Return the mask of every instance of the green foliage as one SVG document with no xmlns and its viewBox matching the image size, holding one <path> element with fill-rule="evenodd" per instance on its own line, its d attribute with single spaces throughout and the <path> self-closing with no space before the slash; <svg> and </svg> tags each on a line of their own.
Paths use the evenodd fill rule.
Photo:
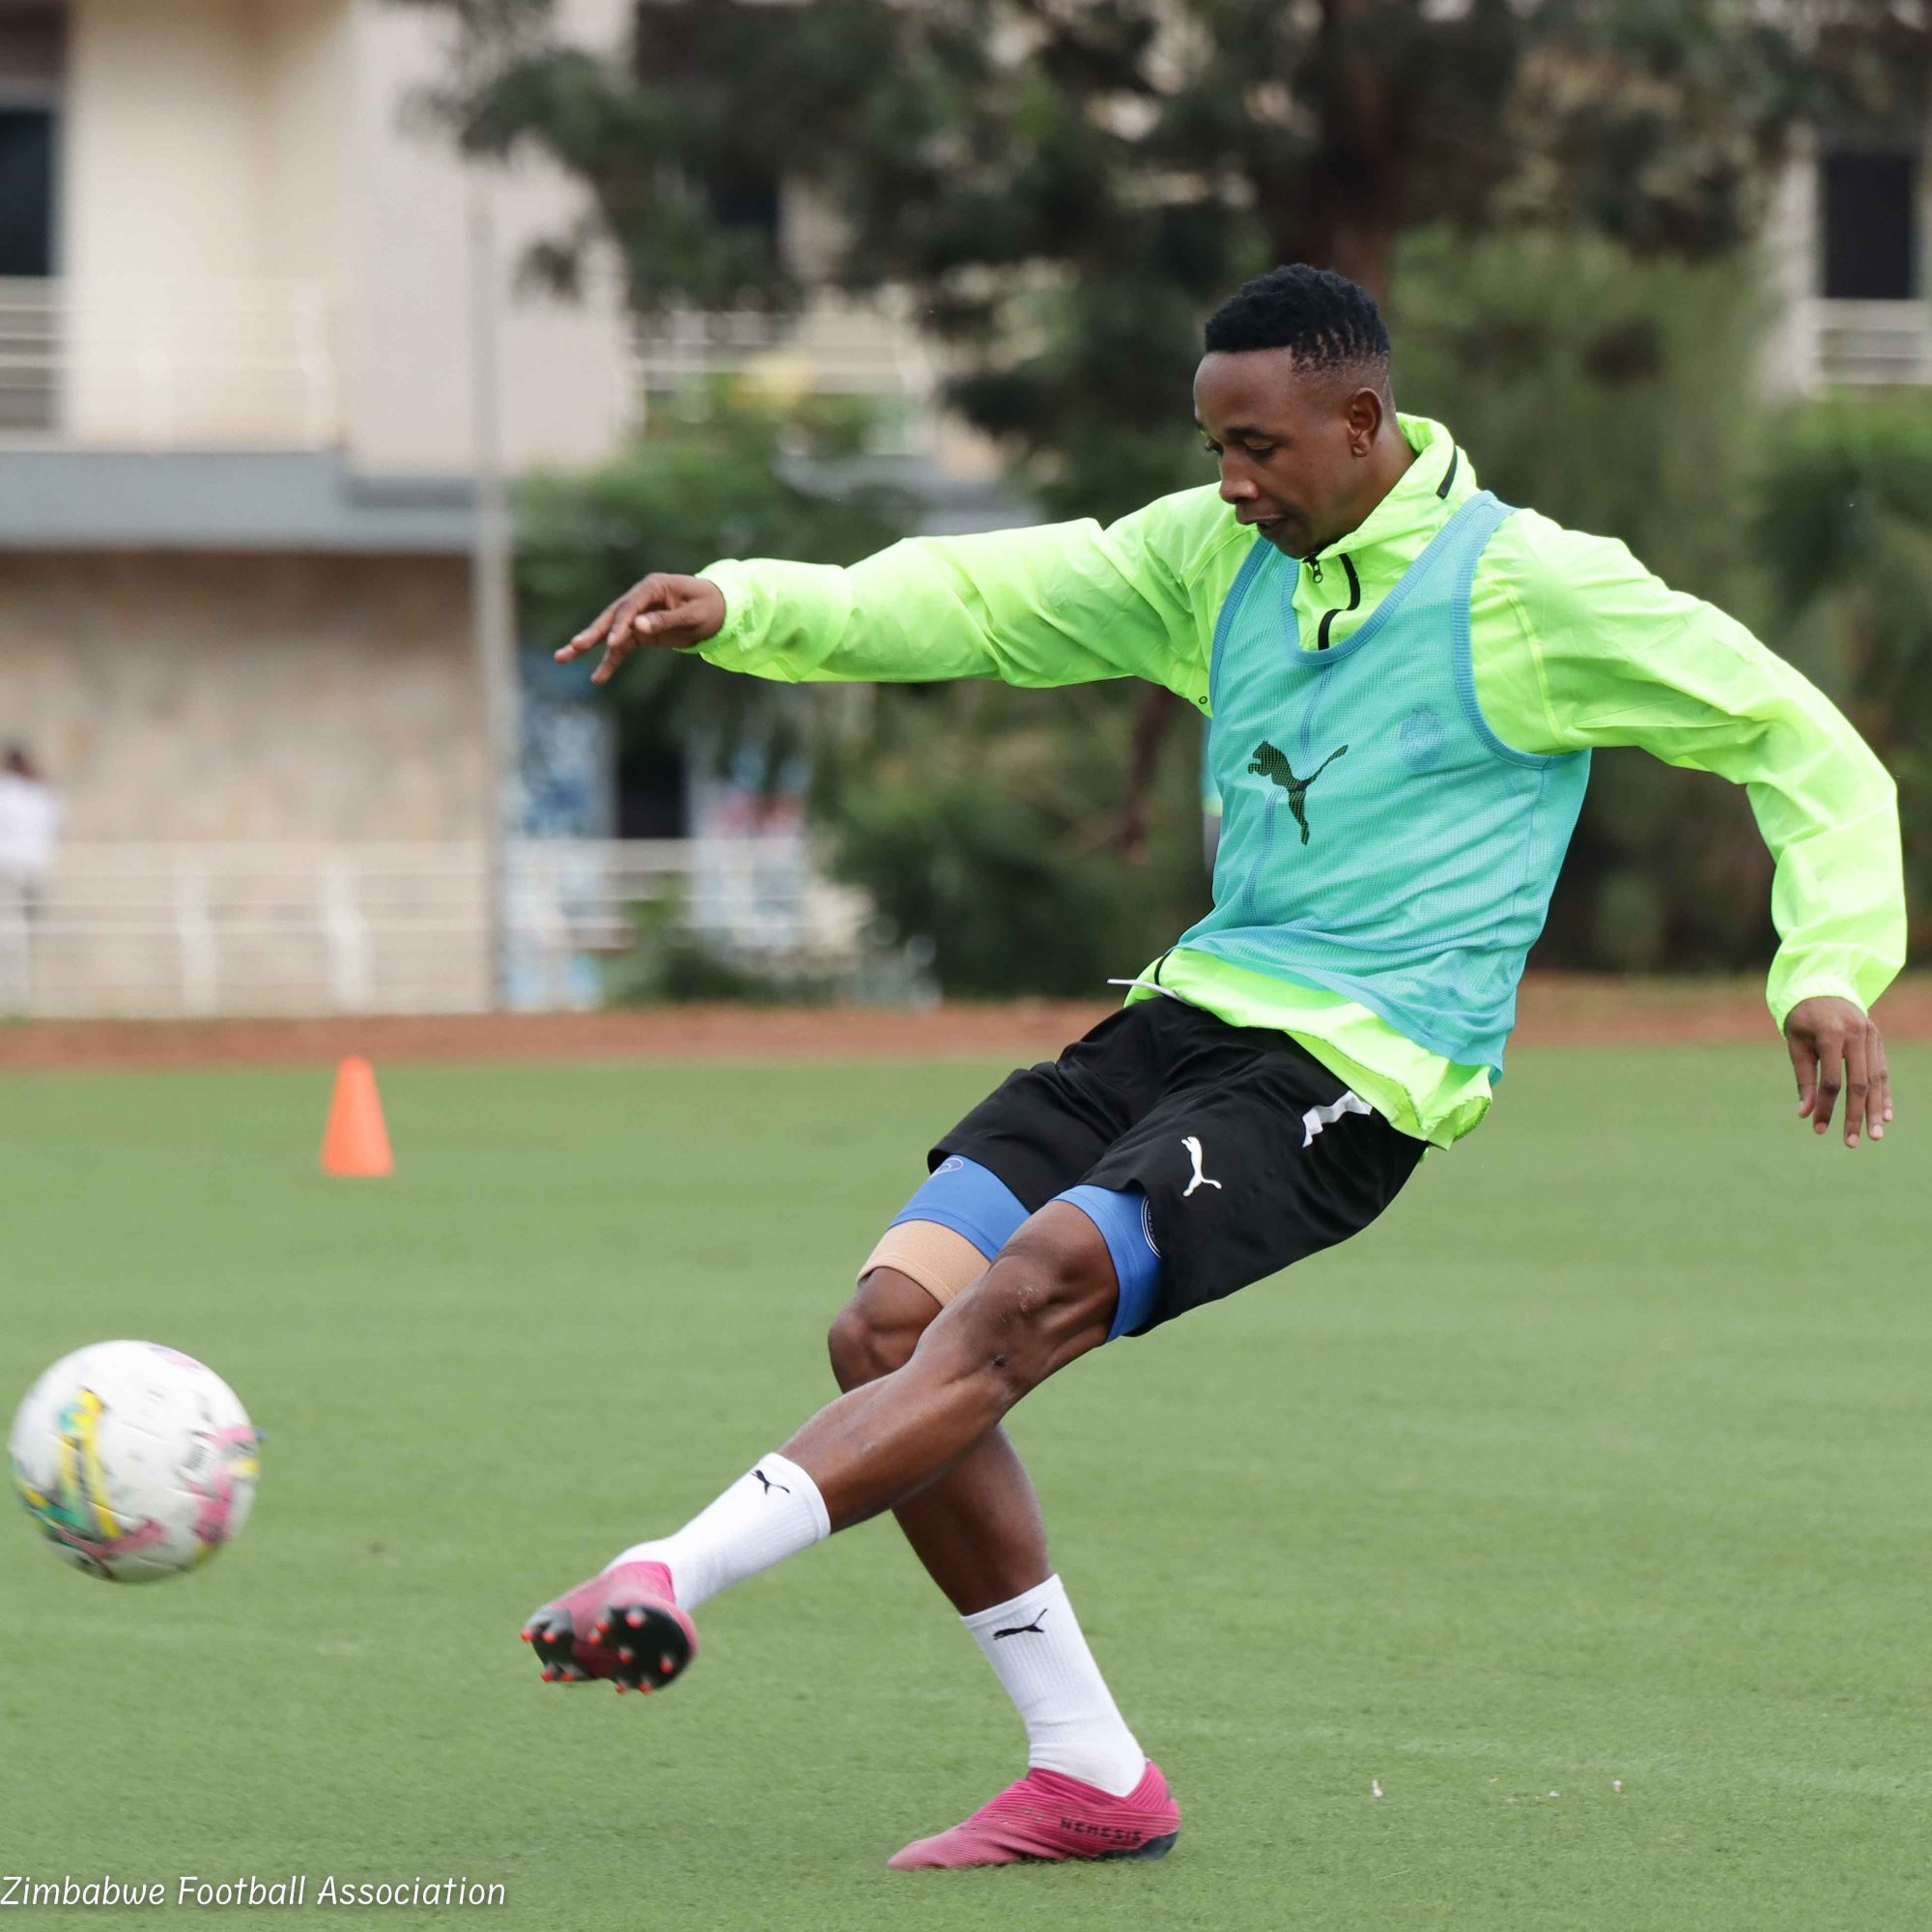
<svg viewBox="0 0 1932 1932">
<path fill-rule="evenodd" d="M 1932 906 L 1932 406 L 1922 394 L 1834 400 L 1793 412 L 1771 425 L 1753 534 L 1764 568 L 1777 595 L 1779 641 L 1793 661 L 1838 701 L 1884 758 L 1899 783 L 1910 904 L 1919 911 L 1915 942 L 1924 944 L 1926 909 Z"/>
<path fill-rule="evenodd" d="M 854 289 L 907 285 L 961 364 L 954 399 L 975 423 L 998 436 L 1050 508 L 1111 517 L 1194 474 L 1170 429 L 1194 358 L 1200 314 L 1244 276 L 1282 259 L 1322 262 L 1384 291 L 1398 235 L 1421 224 L 1593 229 L 1639 252 L 1703 261 L 1733 251 L 1753 227 L 1762 182 L 1799 114 L 1907 95 L 1923 65 L 1923 37 L 1873 0 L 1839 6 L 1823 45 L 1801 11 L 1745 9 L 1729 0 L 1483 0 L 1456 9 L 1421 0 L 1126 0 L 1051 8 L 1026 0 L 720 0 L 635 9 L 632 43 L 614 59 L 574 47 L 556 33 L 554 0 L 463 0 L 473 58 L 442 105 L 473 152 L 542 151 L 589 189 L 595 218 L 546 246 L 537 266 L 568 284 L 592 245 L 615 254 L 635 307 L 788 307 L 804 294 L 794 268 L 761 232 L 716 218 L 736 184 L 784 181 L 812 187 L 841 217 L 834 278 Z"/>
<path fill-rule="evenodd" d="M 470 29 L 468 62 L 441 103 L 472 153 L 542 152 L 588 189 L 594 217 L 546 245 L 534 266 L 568 285 L 593 247 L 615 253 L 634 307 L 790 307 L 806 290 L 765 234 L 719 218 L 735 187 L 781 180 L 812 189 L 839 216 L 831 277 L 851 290 L 903 284 L 952 355 L 956 406 L 1002 445 L 1048 513 L 1112 516 L 1205 474 L 1182 415 L 1202 311 L 1244 275 L 1283 258 L 1330 263 L 1392 297 L 1402 402 L 1449 421 L 1494 489 L 1576 526 L 1624 537 L 1652 568 L 1770 631 L 1876 719 L 1911 797 L 1925 789 L 1904 675 L 1920 660 L 1927 524 L 1897 462 L 1824 441 L 1767 482 L 1774 499 L 1830 509 L 1847 462 L 1885 478 L 1875 574 L 1822 577 L 1803 594 L 1827 615 L 1807 634 L 1762 596 L 1741 506 L 1753 498 L 1748 238 L 1789 128 L 1842 113 L 1922 115 L 1927 29 L 1883 0 L 1844 0 L 1822 34 L 1808 13 L 1713 0 L 1128 0 L 1053 8 L 1023 0 L 724 0 L 635 10 L 633 41 L 613 58 L 566 45 L 552 0 L 421 0 L 455 7 Z M 1186 840 L 1143 873 L 1108 858 L 1095 815 L 1118 794 L 1130 697 L 1024 698 L 1031 724 L 1009 732 L 1004 697 L 878 696 L 876 756 L 825 758 L 825 700 L 644 654 L 617 688 L 628 731 L 818 743 L 821 809 L 841 824 L 841 859 L 906 928 L 935 937 L 949 984 L 998 989 L 1030 958 L 1059 986 L 1132 958 L 1192 880 L 1190 789 L 1174 784 Z M 526 635 L 563 636 L 652 562 L 691 569 L 722 551 L 845 560 L 896 534 L 902 509 L 826 499 L 786 481 L 773 426 L 737 421 L 638 451 L 587 485 L 538 484 L 526 500 Z M 1632 753 L 1604 758 L 1541 958 L 1549 962 L 1742 964 L 1766 949 L 1768 867 L 1742 799 L 1713 779 L 1661 769 Z M 1007 942 L 988 932 L 982 908 L 998 901 Z"/>
<path fill-rule="evenodd" d="M 521 634 L 533 643 L 562 643 L 635 581 L 655 569 L 691 572 L 723 555 L 793 554 L 834 564 L 854 561 L 905 534 L 915 516 L 910 499 L 890 489 L 867 485 L 834 495 L 810 483 L 804 465 L 849 455 L 864 434 L 848 404 L 803 403 L 777 410 L 728 386 L 712 395 L 698 420 L 673 423 L 633 443 L 610 464 L 582 474 L 540 474 L 523 485 L 518 497 L 517 592 Z M 749 737 L 770 748 L 773 765 L 812 738 L 833 715 L 824 695 L 729 674 L 672 651 L 637 652 L 610 690 L 625 741 L 632 748 L 706 739 L 725 754 Z"/>
<path fill-rule="evenodd" d="M 1731 596 L 1747 547 L 1737 507 L 1749 478 L 1761 298 L 1752 257 L 1703 265 L 1642 257 L 1600 236 L 1527 233 L 1474 240 L 1435 228 L 1407 238 L 1401 248 L 1392 327 L 1400 406 L 1446 421 L 1475 460 L 1486 486 L 1575 528 L 1618 536 L 1675 586 L 1710 597 Z"/>
<path fill-rule="evenodd" d="M 1640 257 L 1603 237 L 1521 234 L 1473 241 L 1436 230 L 1408 239 L 1399 255 L 1396 387 L 1403 407 L 1447 420 L 1490 489 L 1574 527 L 1619 537 L 1664 579 L 1750 619 L 1758 591 L 1747 567 L 1753 439 L 1757 283 L 1749 258 L 1705 265 Z M 1770 866 L 1742 793 L 1707 775 L 1672 770 L 1634 751 L 1598 753 L 1584 812 L 1537 957 L 1539 963 L 1629 969 L 1742 967 L 1762 960 L 1776 942 L 1768 915 Z"/>
<path fill-rule="evenodd" d="M 1138 688 L 1102 686 L 1033 694 L 978 683 L 883 693 L 875 736 L 825 776 L 837 869 L 867 889 L 902 935 L 931 940 L 940 985 L 951 995 L 1043 993 L 1100 997 L 1107 980 L 1136 971 L 1206 907 L 1207 886 L 1199 865 L 1198 809 L 1177 765 L 1158 819 L 1164 831 L 1144 864 L 1131 864 L 1109 848 Z"/>
<path fill-rule="evenodd" d="M 605 964 L 602 994 L 606 1003 L 618 1006 L 723 1002 L 755 1005 L 817 1004 L 836 998 L 843 988 L 835 975 L 776 971 L 738 962 L 684 924 L 680 901 L 657 898 L 632 907 L 633 946 Z"/>
</svg>

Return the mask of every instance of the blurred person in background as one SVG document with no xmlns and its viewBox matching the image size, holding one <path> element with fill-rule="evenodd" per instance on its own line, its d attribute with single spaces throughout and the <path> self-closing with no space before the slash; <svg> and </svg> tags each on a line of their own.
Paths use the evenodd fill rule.
<svg viewBox="0 0 1932 1932">
<path fill-rule="evenodd" d="M 0 756 L 0 1009 L 18 1010 L 25 1007 L 31 982 L 33 928 L 55 847 L 61 814 L 59 795 L 41 774 L 25 745 L 14 743 Z"/>
</svg>

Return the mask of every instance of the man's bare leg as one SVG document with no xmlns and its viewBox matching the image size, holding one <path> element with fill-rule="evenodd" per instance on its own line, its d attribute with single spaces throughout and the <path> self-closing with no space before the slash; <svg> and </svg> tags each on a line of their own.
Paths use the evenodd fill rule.
<svg viewBox="0 0 1932 1932">
<path fill-rule="evenodd" d="M 651 1687 L 680 1674 L 697 1642 L 687 1606 L 840 1529 L 891 1507 L 963 1619 L 1026 1723 L 1029 1771 L 955 1827 L 904 1847 L 890 1862 L 899 1868 L 1003 1863 L 1017 1859 L 1160 1858 L 1174 1841 L 1181 1817 L 1163 1779 L 1123 1721 L 1092 1657 L 1060 1579 L 1049 1574 L 1037 1498 L 999 1422 L 1023 1394 L 1108 1335 L 1118 1296 L 1111 1255 L 1099 1231 L 1081 1209 L 1056 1202 L 1027 1221 L 974 1285 L 928 1320 L 929 1295 L 908 1277 L 876 1268 L 834 1328 L 831 1352 L 848 1390 L 672 1537 L 635 1547 L 597 1577 L 545 1607 L 526 1629 L 552 1675 L 608 1676 Z"/>
<path fill-rule="evenodd" d="M 1020 1398 L 1060 1368 L 1107 1338 L 1118 1294 L 1111 1256 L 1100 1231 L 1079 1208 L 1056 1201 L 1023 1224 L 981 1277 L 925 1326 L 902 1366 L 844 1393 L 674 1535 L 635 1547 L 589 1581 L 543 1607 L 525 1629 L 551 1675 L 572 1682 L 594 1675 L 648 1689 L 680 1673 L 696 1644 L 689 1613 L 698 1603 L 839 1529 L 912 1500 L 960 1465 Z M 1003 1470 L 995 1446 L 968 1479 L 972 1514 L 962 1520 L 955 1496 L 952 1529 L 930 1539 L 952 1585 L 971 1602 L 986 1585 L 976 1580 L 971 1543 L 974 1522 L 985 1529 L 987 1576 L 1034 1578 L 1044 1558 L 1037 1509 L 1015 1460 Z M 613 1634 L 612 1607 L 635 1608 L 646 1598 L 642 1629 L 667 1634 L 663 1649 L 649 1652 Z M 1008 1527 L 992 1526 L 991 1514 L 1018 1472 L 1023 1513 Z M 942 1524 L 941 1505 L 918 1520 Z"/>
<path fill-rule="evenodd" d="M 1035 1489 L 1004 1428 L 995 1427 L 944 1475 L 894 1510 L 897 1522 L 924 1568 L 963 1618 L 1016 1598 L 1043 1582 L 1051 1573 L 1044 1527 Z M 889 1266 L 870 1269 L 834 1322 L 827 1341 L 834 1372 L 841 1389 L 849 1392 L 904 1367 L 942 1307 L 929 1291 L 909 1276 Z"/>
<path fill-rule="evenodd" d="M 810 1475 L 835 1532 L 902 1503 L 950 1471 L 1036 1386 L 1107 1338 L 1118 1295 L 1112 1258 L 1100 1232 L 1080 1208 L 1054 1201 L 1025 1222 L 977 1283 L 946 1307 L 923 1331 L 904 1366 L 839 1397 L 805 1424 L 780 1453 Z"/>
<path fill-rule="evenodd" d="M 951 1469 L 894 1510 L 897 1522 L 924 1567 L 949 1598 L 1013 1705 L 1027 1732 L 1029 1771 L 1054 1770 L 1120 1797 L 1134 1790 L 1146 1773 L 1146 1757 L 1100 1673 L 1063 1582 L 1052 1571 L 1037 1494 L 1016 1451 L 1002 1427 L 982 1436 Z M 887 1265 L 870 1269 L 834 1323 L 828 1339 L 835 1374 L 848 1392 L 902 1368 L 942 1308 L 932 1293 L 912 1277 Z"/>
</svg>

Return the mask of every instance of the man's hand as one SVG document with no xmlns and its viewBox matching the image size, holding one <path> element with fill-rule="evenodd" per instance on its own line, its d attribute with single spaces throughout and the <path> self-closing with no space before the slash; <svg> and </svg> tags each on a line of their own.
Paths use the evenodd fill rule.
<svg viewBox="0 0 1932 1932">
<path fill-rule="evenodd" d="M 627 656 L 641 645 L 689 648 L 715 636 L 725 620 L 724 593 L 710 580 L 655 572 L 633 586 L 554 654 L 556 661 L 567 665 L 602 645 L 605 654 L 590 678 L 597 686 L 608 682 Z"/>
<path fill-rule="evenodd" d="M 1788 1050 L 1798 1079 L 1800 1118 L 1811 1118 L 1817 1134 L 1828 1132 L 1841 1086 L 1847 1094 L 1842 1136 L 1847 1147 L 1857 1148 L 1861 1127 L 1868 1124 L 1871 1138 L 1879 1141 L 1893 1114 L 1884 1044 L 1877 1025 L 1853 1002 L 1833 997 L 1813 997 L 1801 1002 L 1788 1013 L 1784 1028 Z"/>
</svg>

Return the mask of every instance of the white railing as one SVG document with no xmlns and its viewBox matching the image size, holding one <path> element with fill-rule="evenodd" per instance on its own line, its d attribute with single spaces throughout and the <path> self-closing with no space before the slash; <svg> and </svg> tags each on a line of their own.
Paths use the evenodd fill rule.
<svg viewBox="0 0 1932 1932">
<path fill-rule="evenodd" d="M 1804 301 L 1799 311 L 1800 347 L 1809 388 L 1841 384 L 1860 386 L 1932 384 L 1932 312 L 1923 301 L 1857 301 L 1820 298 Z"/>
<path fill-rule="evenodd" d="M 639 323 L 634 336 L 634 380 L 646 408 L 667 402 L 686 416 L 704 410 L 707 385 L 719 378 L 734 378 L 778 397 L 827 396 L 862 399 L 877 407 L 874 446 L 885 453 L 924 454 L 936 435 L 939 379 L 935 362 L 903 298 L 887 296 L 866 304 L 820 295 L 798 315 L 786 317 L 747 310 L 719 311 L 677 310 Z"/>
<path fill-rule="evenodd" d="M 490 1006 L 489 899 L 480 844 L 69 845 L 31 895 L 0 887 L 0 1012 L 70 1017 L 474 1011 Z M 856 970 L 867 954 L 870 901 L 819 876 L 799 836 L 662 841 L 520 841 L 508 850 L 503 896 L 505 979 L 513 1004 L 531 1008 L 592 1007 L 604 998 L 611 966 L 637 952 L 648 926 L 682 926 L 731 962 L 754 971 L 834 977 Z"/>
<path fill-rule="evenodd" d="M 10 441 L 138 449 L 323 448 L 337 442 L 341 430 L 340 384 L 332 307 L 321 286 L 299 281 L 133 279 L 88 281 L 0 279 L 0 438 Z"/>
</svg>

